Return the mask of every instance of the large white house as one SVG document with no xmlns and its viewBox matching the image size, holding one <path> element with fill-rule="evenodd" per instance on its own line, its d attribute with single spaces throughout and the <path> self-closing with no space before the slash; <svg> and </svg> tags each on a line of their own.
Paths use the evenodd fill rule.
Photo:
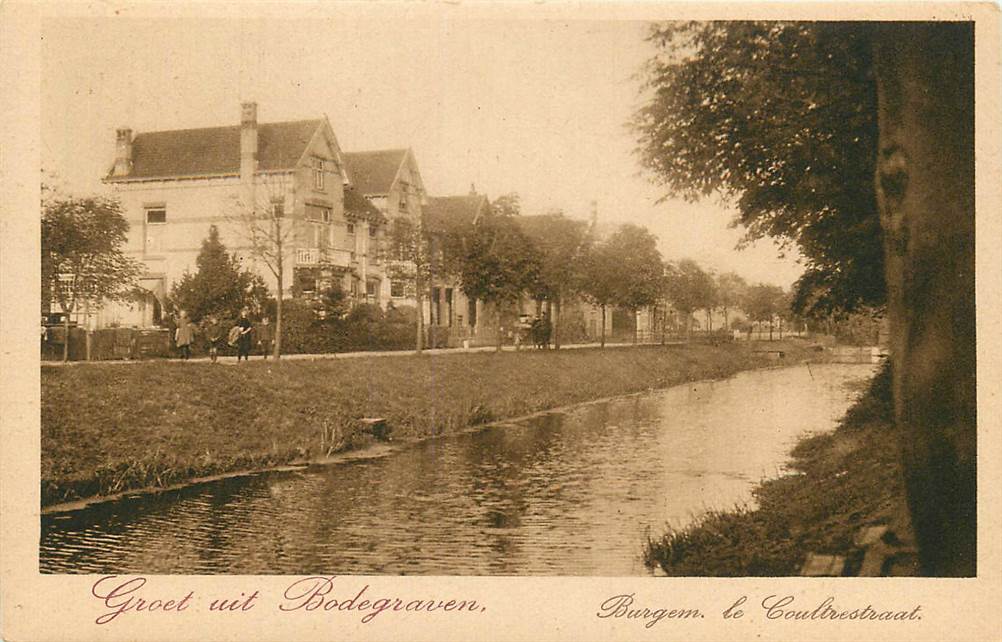
<svg viewBox="0 0 1002 642">
<path fill-rule="evenodd" d="M 259 124 L 256 103 L 242 104 L 239 124 L 221 127 L 136 133 L 126 128 L 118 130 L 116 159 L 105 179 L 120 200 L 131 227 L 126 252 L 140 259 L 147 269 L 141 283 L 148 295 L 135 306 L 112 305 L 99 312 L 98 325 L 114 324 L 148 326 L 158 324 L 170 286 L 187 271 L 193 271 L 201 243 L 213 224 L 219 229 L 222 242 L 276 290 L 276 279 L 262 262 L 255 259 L 241 213 L 251 204 L 258 208 L 279 208 L 291 230 L 285 250 L 283 288 L 286 293 L 309 293 L 337 281 L 358 300 L 385 305 L 392 295 L 383 260 L 387 216 L 419 216 L 423 191 L 412 153 L 403 154 L 413 169 L 390 181 L 394 187 L 382 196 L 395 198 L 392 208 L 375 206 L 357 185 L 370 190 L 372 166 L 367 153 L 347 155 L 342 150 L 327 118 Z"/>
</svg>

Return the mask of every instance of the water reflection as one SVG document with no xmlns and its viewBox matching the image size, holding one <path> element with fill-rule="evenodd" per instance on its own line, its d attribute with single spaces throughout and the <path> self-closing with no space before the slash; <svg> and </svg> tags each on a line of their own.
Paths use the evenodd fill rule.
<svg viewBox="0 0 1002 642">
<path fill-rule="evenodd" d="M 690 384 L 665 391 L 584 406 L 477 433 L 429 441 L 382 458 L 222 481 L 153 497 L 128 499 L 42 519 L 41 564 L 42 572 L 139 573 L 238 573 L 634 575 L 646 573 L 639 559 L 645 530 L 684 524 L 708 508 L 723 508 L 751 500 L 750 490 L 761 477 L 778 475 L 790 446 L 803 431 L 830 428 L 846 409 L 851 396 L 844 383 L 873 374 L 870 365 L 825 365 L 743 373 L 727 381 Z"/>
</svg>

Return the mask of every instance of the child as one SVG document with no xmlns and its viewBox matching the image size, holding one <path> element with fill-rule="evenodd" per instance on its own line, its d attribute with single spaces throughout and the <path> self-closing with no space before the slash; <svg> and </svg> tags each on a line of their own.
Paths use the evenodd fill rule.
<svg viewBox="0 0 1002 642">
<path fill-rule="evenodd" d="M 258 342 L 258 344 L 262 350 L 263 358 L 267 359 L 271 350 L 272 342 L 272 327 L 270 326 L 269 317 L 264 316 L 261 323 L 256 330 Z"/>
<path fill-rule="evenodd" d="M 209 315 L 204 332 L 208 347 L 208 352 L 212 363 L 217 363 L 218 349 L 222 336 L 222 328 L 218 320 L 214 315 Z"/>
<path fill-rule="evenodd" d="M 188 360 L 190 357 L 190 347 L 193 340 L 194 332 L 194 326 L 188 318 L 185 310 L 181 309 L 177 327 L 175 331 L 175 341 L 183 360 Z"/>
<path fill-rule="evenodd" d="M 252 330 L 252 325 L 250 321 L 247 317 L 248 310 L 245 308 L 241 310 L 241 315 L 235 326 L 240 328 L 237 338 L 238 356 L 238 363 L 241 359 L 248 360 L 251 349 L 251 338 L 250 334 Z"/>
</svg>

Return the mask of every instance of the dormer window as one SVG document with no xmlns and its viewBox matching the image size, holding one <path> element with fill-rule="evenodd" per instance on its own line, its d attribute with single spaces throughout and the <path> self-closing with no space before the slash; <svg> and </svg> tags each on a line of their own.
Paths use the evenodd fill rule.
<svg viewBox="0 0 1002 642">
<path fill-rule="evenodd" d="M 325 172 L 325 159 L 321 158 L 313 158 L 313 166 L 314 188 L 319 191 L 323 191 L 325 188 L 325 180 L 324 176 Z"/>
<path fill-rule="evenodd" d="M 374 238 L 376 237 L 377 233 L 377 228 L 374 226 L 370 226 L 369 229 L 369 237 Z"/>
</svg>

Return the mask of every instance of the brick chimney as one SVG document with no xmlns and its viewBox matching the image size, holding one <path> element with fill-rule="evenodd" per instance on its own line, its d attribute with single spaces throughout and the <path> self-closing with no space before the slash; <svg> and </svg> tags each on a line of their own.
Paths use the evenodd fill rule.
<svg viewBox="0 0 1002 642">
<path fill-rule="evenodd" d="M 129 175 L 132 169 L 133 159 L 133 133 L 131 128 L 121 128 L 116 130 L 116 156 L 112 176 L 125 176 Z"/>
<path fill-rule="evenodd" d="M 258 139 L 257 120 L 257 102 L 243 102 L 241 106 L 240 155 L 240 173 L 241 181 L 247 183 L 253 183 L 254 174 L 257 168 Z"/>
</svg>

